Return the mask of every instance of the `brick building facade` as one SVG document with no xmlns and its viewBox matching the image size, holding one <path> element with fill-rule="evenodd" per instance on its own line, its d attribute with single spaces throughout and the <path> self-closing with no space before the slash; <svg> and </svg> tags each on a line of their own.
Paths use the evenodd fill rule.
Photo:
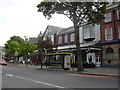
<svg viewBox="0 0 120 90">
<path fill-rule="evenodd" d="M 110 5 L 108 5 L 107 10 L 108 10 L 106 14 L 104 15 L 105 17 L 105 19 L 101 21 L 101 27 L 100 25 L 101 31 L 101 41 L 102 51 L 101 49 L 102 53 L 102 65 L 105 66 L 117 66 L 118 63 L 120 63 L 120 7 L 118 3 L 114 3 Z"/>
</svg>

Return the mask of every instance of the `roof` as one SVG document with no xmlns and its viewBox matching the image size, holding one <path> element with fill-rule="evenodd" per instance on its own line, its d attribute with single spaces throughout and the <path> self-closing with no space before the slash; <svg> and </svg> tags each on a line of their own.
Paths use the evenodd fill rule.
<svg viewBox="0 0 120 90">
<path fill-rule="evenodd" d="M 65 35 L 63 34 L 74 32 L 74 27 L 72 25 L 71 27 L 65 28 L 61 30 L 58 34 L 59 35 Z"/>
<path fill-rule="evenodd" d="M 51 35 L 56 34 L 63 29 L 62 27 L 52 26 L 53 25 L 48 25 L 44 33 L 43 32 L 43 36 L 45 36 L 49 34 L 53 34 Z M 49 33 L 48 34 L 48 32 L 49 32 Z"/>
</svg>

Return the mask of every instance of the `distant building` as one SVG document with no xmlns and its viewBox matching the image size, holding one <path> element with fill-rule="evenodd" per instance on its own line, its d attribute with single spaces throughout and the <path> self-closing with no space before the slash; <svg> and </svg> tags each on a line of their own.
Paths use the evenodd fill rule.
<svg viewBox="0 0 120 90">
<path fill-rule="evenodd" d="M 102 55 L 102 64 L 105 66 L 117 66 L 118 63 L 120 63 L 120 8 L 119 3 L 115 3 L 111 2 L 107 7 L 107 11 L 108 10 L 106 14 L 104 15 L 105 17 L 105 19 L 101 21 L 101 22 L 100 29 L 101 27 L 100 33 L 101 37 Z"/>
<path fill-rule="evenodd" d="M 37 38 L 35 37 L 30 37 L 29 39 L 30 43 L 35 44 L 37 44 Z"/>
<path fill-rule="evenodd" d="M 0 46 L 0 59 L 4 59 L 5 57 L 5 50 L 3 46 Z"/>
</svg>

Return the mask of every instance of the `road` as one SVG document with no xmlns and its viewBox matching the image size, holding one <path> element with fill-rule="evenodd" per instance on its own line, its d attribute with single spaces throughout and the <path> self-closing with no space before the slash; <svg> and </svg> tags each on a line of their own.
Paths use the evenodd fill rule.
<svg viewBox="0 0 120 90">
<path fill-rule="evenodd" d="M 30 69 L 20 68 L 4 66 L 2 68 L 2 88 L 118 88 L 118 79 L 115 77 L 99 76 L 88 75 L 78 74 L 67 72 L 62 71 L 48 70 L 40 70 Z M 0 74 L 1 76 L 1 72 Z"/>
</svg>

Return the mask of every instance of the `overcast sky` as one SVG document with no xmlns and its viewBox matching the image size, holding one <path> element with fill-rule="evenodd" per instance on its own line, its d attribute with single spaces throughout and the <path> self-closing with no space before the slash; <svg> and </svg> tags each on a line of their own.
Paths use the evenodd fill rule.
<svg viewBox="0 0 120 90">
<path fill-rule="evenodd" d="M 42 13 L 38 12 L 40 13 L 37 12 L 38 8 L 37 7 L 36 8 L 37 4 L 41 2 L 41 0 L 0 0 L 0 46 L 5 46 L 3 45 L 7 42 L 6 41 L 10 39 L 10 37 L 15 36 L 13 35 L 19 36 L 23 38 L 24 36 L 33 37 L 37 37 L 40 31 L 44 32 L 48 24 L 49 25 L 57 26 L 65 28 L 69 27 L 73 25 L 71 21 L 65 16 L 61 15 L 53 15 L 53 18 L 49 19 L 51 20 L 48 20 L 44 17 Z"/>
</svg>

